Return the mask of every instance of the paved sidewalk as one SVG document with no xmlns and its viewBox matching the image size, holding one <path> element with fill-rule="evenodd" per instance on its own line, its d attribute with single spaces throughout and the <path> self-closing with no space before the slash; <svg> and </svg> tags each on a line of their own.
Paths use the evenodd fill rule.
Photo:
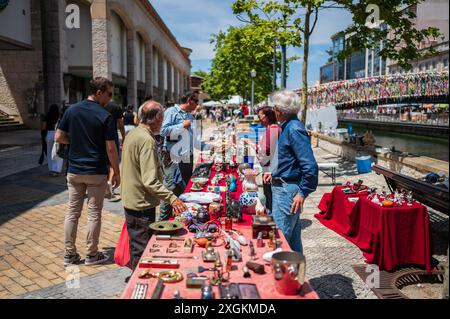
<svg viewBox="0 0 450 319">
<path fill-rule="evenodd" d="M 7 169 L 0 160 L 0 171 L 9 176 L 0 177 L 0 298 L 79 298 L 83 299 L 110 298 L 119 298 L 125 286 L 124 279 L 130 274 L 130 270 L 118 267 L 110 261 L 109 264 L 90 267 L 82 265 L 67 272 L 62 263 L 64 245 L 63 240 L 63 224 L 68 198 L 67 189 L 64 177 L 49 177 L 46 166 L 38 166 L 18 172 L 12 169 L 9 175 Z M 318 212 L 317 205 L 325 192 L 330 192 L 333 186 L 329 177 L 320 172 L 318 190 L 307 199 L 302 217 L 302 237 L 307 264 L 307 277 L 321 298 L 372 299 L 376 297 L 350 266 L 354 264 L 364 264 L 363 254 L 357 247 L 324 226 L 313 217 Z M 121 202 L 113 203 L 105 201 L 99 247 L 113 254 L 123 223 L 123 210 Z M 358 175 L 354 164 L 343 160 L 317 147 L 314 151 L 318 162 L 339 162 L 337 182 L 344 183 L 348 180 L 355 183 L 359 178 L 369 185 L 380 188 L 385 185 L 384 178 L 373 173 Z M 430 217 L 436 249 L 434 257 L 438 261 L 445 261 L 448 242 L 448 217 L 430 210 Z M 85 210 L 80 220 L 77 244 L 80 254 L 84 257 L 84 246 L 86 217 Z M 79 288 L 71 281 L 73 270 L 78 271 L 80 276 Z M 3 149 L 1 156 L 7 154 L 14 163 L 14 149 Z M 204 136 L 211 134 L 215 127 L 211 126 L 205 128 Z M 32 147 L 23 146 L 22 152 L 32 151 Z"/>
</svg>

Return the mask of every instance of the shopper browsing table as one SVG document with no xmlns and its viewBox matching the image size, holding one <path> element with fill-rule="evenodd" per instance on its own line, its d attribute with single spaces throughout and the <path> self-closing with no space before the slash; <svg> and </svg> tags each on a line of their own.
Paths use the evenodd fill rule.
<svg viewBox="0 0 450 319">
<path fill-rule="evenodd" d="M 270 162 L 274 154 L 281 130 L 280 126 L 277 123 L 276 115 L 274 109 L 268 106 L 264 106 L 258 110 L 258 116 L 262 125 L 266 128 L 265 134 L 261 137 L 258 144 L 257 144 L 247 138 L 241 139 L 256 151 L 258 159 L 261 164 L 263 171 L 263 173 L 270 172 Z M 266 207 L 270 215 L 272 211 L 272 192 L 270 183 L 266 182 L 263 182 L 263 189 L 266 200 Z"/>
<path fill-rule="evenodd" d="M 277 119 L 281 124 L 282 132 L 279 138 L 277 148 L 277 154 L 271 164 L 273 168 L 272 174 L 264 173 L 264 182 L 272 181 L 273 205 L 273 216 L 276 223 L 285 236 L 292 250 L 299 252 L 303 252 L 301 236 L 300 214 L 303 209 L 304 200 L 308 195 L 316 190 L 318 182 L 318 166 L 314 157 L 310 142 L 309 137 L 303 124 L 298 120 L 298 113 L 300 110 L 300 98 L 293 90 L 283 90 L 273 94 L 271 98 L 275 106 L 275 111 Z"/>
<path fill-rule="evenodd" d="M 142 109 L 141 123 L 137 128 L 129 132 L 123 147 L 122 160 L 122 177 L 123 183 L 121 189 L 122 198 L 130 241 L 130 261 L 133 269 L 136 267 L 143 252 L 150 238 L 153 233 L 149 227 L 150 224 L 155 221 L 155 208 L 163 201 L 169 203 L 177 215 L 187 210 L 187 206 L 163 185 L 163 174 L 156 147 L 155 135 L 159 134 L 163 120 L 164 112 L 162 106 L 153 100 L 145 103 Z"/>
</svg>

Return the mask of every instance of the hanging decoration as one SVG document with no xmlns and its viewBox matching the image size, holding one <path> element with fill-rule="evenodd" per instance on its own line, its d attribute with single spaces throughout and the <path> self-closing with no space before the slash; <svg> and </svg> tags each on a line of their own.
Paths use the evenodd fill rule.
<svg viewBox="0 0 450 319">
<path fill-rule="evenodd" d="M 308 90 L 308 106 L 313 109 L 334 105 L 337 107 L 350 104 L 373 103 L 384 99 L 389 100 L 394 103 L 406 98 L 429 97 L 439 97 L 448 96 L 449 90 L 449 71 L 442 71 L 440 72 L 430 72 L 412 73 L 397 75 L 388 75 L 377 77 L 333 82 L 313 87 Z M 301 94 L 301 89 L 298 94 Z"/>
</svg>

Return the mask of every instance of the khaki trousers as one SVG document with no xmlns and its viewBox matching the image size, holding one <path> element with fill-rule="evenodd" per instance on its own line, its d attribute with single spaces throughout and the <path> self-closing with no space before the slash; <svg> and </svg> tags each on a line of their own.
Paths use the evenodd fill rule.
<svg viewBox="0 0 450 319">
<path fill-rule="evenodd" d="M 98 251 L 98 245 L 101 227 L 101 214 L 103 206 L 104 197 L 107 185 L 107 175 L 81 175 L 68 173 L 67 179 L 69 194 L 69 208 L 65 217 L 65 246 L 66 254 L 72 255 L 76 253 L 76 240 L 78 223 L 83 207 L 86 190 L 88 195 L 87 233 L 86 242 L 86 249 L 87 255 L 92 256 L 96 255 Z"/>
</svg>

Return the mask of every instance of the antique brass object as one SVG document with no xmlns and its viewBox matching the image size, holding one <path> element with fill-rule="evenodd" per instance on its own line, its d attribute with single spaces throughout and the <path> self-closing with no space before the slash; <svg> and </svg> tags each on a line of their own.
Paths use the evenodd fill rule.
<svg viewBox="0 0 450 319">
<path fill-rule="evenodd" d="M 174 221 L 159 221 L 149 225 L 149 228 L 159 233 L 168 234 L 173 234 L 184 227 L 184 225 L 182 222 Z"/>
</svg>

